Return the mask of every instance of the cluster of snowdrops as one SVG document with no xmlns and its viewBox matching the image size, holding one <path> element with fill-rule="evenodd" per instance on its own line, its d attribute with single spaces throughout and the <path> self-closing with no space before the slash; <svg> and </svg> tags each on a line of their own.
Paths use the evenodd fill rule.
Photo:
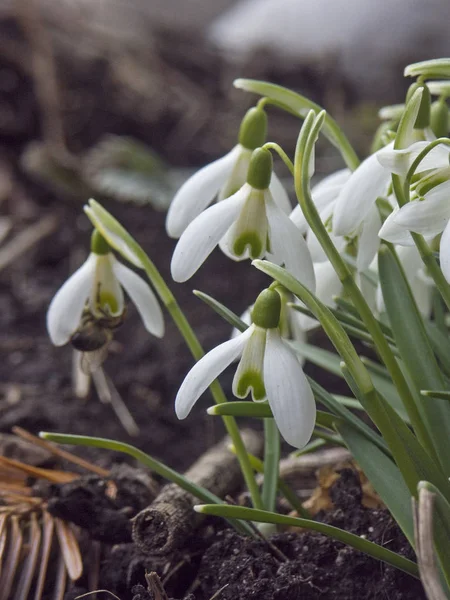
<svg viewBox="0 0 450 600">
<path fill-rule="evenodd" d="M 361 162 L 346 137 L 331 116 L 307 98 L 279 86 L 251 80 L 236 80 L 235 86 L 260 97 L 243 118 L 235 146 L 226 155 L 201 169 L 185 182 L 172 201 L 166 220 L 167 235 L 178 239 L 171 263 L 172 278 L 185 283 L 199 270 L 217 245 L 233 261 L 249 261 L 273 280 L 240 318 L 217 300 L 202 294 L 202 298 L 235 328 L 231 337 L 205 355 L 184 315 L 150 258 L 118 221 L 93 199 L 84 210 L 94 226 L 90 257 L 59 289 L 48 310 L 48 331 L 54 345 L 72 344 L 87 352 L 99 349 L 87 347 L 83 326 L 88 323 L 112 329 L 125 311 L 124 290 L 136 307 L 148 332 L 163 337 L 164 323 L 159 300 L 166 306 L 197 361 L 187 375 L 175 399 L 175 411 L 182 420 L 209 387 L 216 403 L 209 414 L 222 415 L 250 491 L 254 510 L 218 504 L 200 505 L 199 510 L 228 517 L 279 524 L 281 516 L 273 512 L 279 488 L 278 472 L 280 436 L 303 453 L 325 442 L 348 447 L 414 547 L 416 543 L 411 497 L 418 500 L 422 489 L 436 497 L 434 547 L 444 587 L 450 580 L 450 559 L 446 542 L 450 533 L 450 390 L 450 342 L 448 334 L 450 299 L 450 149 L 449 130 L 450 58 L 409 65 L 404 74 L 414 79 L 403 104 L 382 108 L 371 154 Z M 256 461 L 246 453 L 234 417 L 244 415 L 264 419 L 265 430 L 264 482 L 262 493 L 255 482 Z M 266 136 L 269 110 L 284 110 L 298 121 L 299 132 L 294 158 Z M 341 153 L 343 167 L 313 185 L 315 145 L 322 135 Z M 334 396 L 306 376 L 301 366 L 306 358 L 346 379 L 349 389 L 348 397 Z M 349 533 L 343 541 L 417 576 L 417 564 Z M 307 344 L 308 330 L 321 327 L 334 345 L 335 354 Z M 238 360 L 231 393 L 239 400 L 227 399 L 216 380 L 222 371 Z M 293 177 L 296 199 L 295 209 L 278 175 Z M 378 361 L 359 355 L 351 339 L 361 340 L 378 357 Z M 286 166 L 284 174 L 273 172 L 273 154 L 280 156 Z M 145 272 L 153 287 L 116 257 L 113 251 L 135 268 Z M 303 526 L 319 527 L 304 513 Z M 364 412 L 370 417 L 374 427 L 367 426 Z M 325 408 L 316 411 L 316 400 Z"/>
</svg>

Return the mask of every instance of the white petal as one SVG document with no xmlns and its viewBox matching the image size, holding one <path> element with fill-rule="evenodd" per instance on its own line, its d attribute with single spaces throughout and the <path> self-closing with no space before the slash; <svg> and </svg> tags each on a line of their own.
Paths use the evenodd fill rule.
<svg viewBox="0 0 450 600">
<path fill-rule="evenodd" d="M 275 203 L 284 213 L 288 214 L 292 211 L 292 206 L 287 193 L 284 187 L 275 173 L 273 171 L 269 188 Z"/>
<path fill-rule="evenodd" d="M 450 283 L 450 226 L 448 223 L 442 235 L 440 243 L 440 263 L 441 269 L 446 280 Z"/>
<path fill-rule="evenodd" d="M 356 169 L 343 187 L 336 202 L 333 219 L 333 228 L 335 235 L 350 235 L 354 233 L 365 218 L 378 197 L 385 195 L 391 178 L 391 175 L 388 170 L 382 167 L 378 160 L 378 152 L 373 154 L 363 161 L 360 166 Z"/>
<path fill-rule="evenodd" d="M 105 313 L 113 316 L 117 316 L 122 314 L 124 310 L 124 298 L 122 289 L 116 276 L 113 269 L 113 265 L 116 260 L 112 253 L 97 256 L 95 264 L 95 272 L 89 301 L 91 313 L 101 318 Z"/>
<path fill-rule="evenodd" d="M 429 145 L 429 141 L 420 141 L 403 150 L 383 149 L 377 153 L 377 157 L 381 165 L 386 168 L 392 173 L 405 176 L 414 161 L 422 151 L 425 148 Z M 415 172 L 420 173 L 430 169 L 440 168 L 448 167 L 450 150 L 446 146 L 440 144 L 433 148 L 419 164 Z"/>
<path fill-rule="evenodd" d="M 162 312 L 159 303 L 149 285 L 143 279 L 130 269 L 115 259 L 113 266 L 114 272 L 117 278 L 135 305 L 143 321 L 145 328 L 151 333 L 157 337 L 162 337 L 164 334 L 164 321 Z"/>
<path fill-rule="evenodd" d="M 236 219 L 252 187 L 246 184 L 234 195 L 218 203 L 201 213 L 187 228 L 182 235 L 174 251 L 171 264 L 171 271 L 173 279 L 178 282 L 183 282 L 189 279 L 203 263 Z"/>
<path fill-rule="evenodd" d="M 417 200 L 410 202 L 405 205 L 396 213 L 395 220 L 396 224 L 409 230 L 427 236 L 433 236 L 443 231 L 450 217 L 450 205 L 449 201 L 450 187 L 450 180 L 436 187 L 426 195 L 424 200 Z"/>
<path fill-rule="evenodd" d="M 249 326 L 250 326 L 252 322 L 251 319 L 251 312 L 253 309 L 253 305 L 250 305 L 244 312 L 240 317 L 241 321 L 242 321 Z M 241 331 L 234 327 L 231 334 L 231 338 L 235 338 L 241 334 Z"/>
<path fill-rule="evenodd" d="M 320 213 L 330 204 L 336 201 L 343 186 L 351 175 L 350 169 L 342 169 L 324 178 L 316 185 L 312 188 L 311 193 L 312 199 L 319 213 Z M 297 205 L 291 213 L 290 218 L 303 234 L 305 234 L 309 226 L 299 205 Z"/>
<path fill-rule="evenodd" d="M 248 171 L 253 151 L 238 144 L 233 150 L 236 154 L 235 161 L 230 173 L 225 183 L 219 191 L 218 197 L 218 201 L 224 200 L 237 192 L 247 181 Z"/>
<path fill-rule="evenodd" d="M 271 196 L 269 191 L 265 192 L 266 202 L 266 211 L 269 229 L 270 250 L 276 262 L 283 263 L 288 271 L 310 290 L 314 292 L 315 286 L 315 280 L 313 264 L 307 245 L 302 235 L 289 218 L 275 204 Z"/>
<path fill-rule="evenodd" d="M 378 250 L 380 243 L 380 239 L 378 235 L 382 224 L 377 206 L 374 204 L 368 214 L 362 225 L 362 230 L 358 242 L 357 264 L 357 268 L 359 271 L 363 271 L 369 267 Z"/>
<path fill-rule="evenodd" d="M 397 255 L 401 263 L 410 286 L 419 310 L 424 317 L 430 318 L 432 306 L 432 296 L 434 285 L 433 280 L 423 273 L 424 265 L 416 246 L 408 247 L 397 246 L 396 251 Z"/>
<path fill-rule="evenodd" d="M 173 238 L 179 238 L 187 227 L 213 200 L 230 175 L 234 164 L 240 153 L 240 145 L 233 148 L 230 152 L 223 157 L 207 165 L 198 171 L 183 184 L 175 196 L 169 208 L 166 221 L 166 229 L 169 236 Z"/>
<path fill-rule="evenodd" d="M 318 299 L 325 304 L 330 307 L 334 306 L 334 296 L 338 296 L 342 290 L 342 285 L 332 265 L 329 261 L 314 264 L 314 268 L 316 281 L 316 289 L 315 294 Z M 295 311 L 298 320 L 300 325 L 304 331 L 308 331 L 318 325 L 318 321 L 315 319 Z"/>
<path fill-rule="evenodd" d="M 320 263 L 328 260 L 327 256 L 320 243 L 316 235 L 312 229 L 309 229 L 306 237 L 307 244 L 312 257 L 313 263 Z M 346 245 L 346 241 L 344 237 L 334 235 L 333 232 L 328 231 L 329 236 L 336 249 L 340 252 L 344 251 Z M 329 230 L 328 221 L 329 221 L 334 209 L 334 205 L 332 202 L 320 212 L 320 216 L 321 220 L 327 227 Z"/>
<path fill-rule="evenodd" d="M 60 346 L 66 344 L 79 326 L 83 310 L 90 293 L 95 269 L 96 255 L 91 253 L 86 261 L 63 285 L 58 291 L 52 300 L 47 313 L 47 329 L 53 345 Z"/>
<path fill-rule="evenodd" d="M 178 392 L 175 402 L 175 410 L 178 418 L 183 419 L 187 417 L 194 404 L 209 386 L 219 375 L 223 371 L 234 361 L 240 356 L 250 336 L 253 331 L 253 327 L 249 327 L 246 331 L 237 337 L 227 341 L 212 350 L 199 360 L 189 372 L 183 382 Z"/>
<path fill-rule="evenodd" d="M 269 329 L 267 333 L 267 339 L 264 363 L 264 379 L 268 400 L 278 427 L 282 436 L 288 443 L 297 448 L 302 448 L 307 444 L 312 434 L 315 425 L 316 407 L 313 393 L 294 352 L 283 342 L 277 329 Z"/>
<path fill-rule="evenodd" d="M 402 246 L 414 246 L 415 244 L 410 232 L 404 227 L 399 225 L 396 221 L 396 217 L 401 208 L 395 207 L 393 211 L 387 218 L 383 224 L 378 234 L 380 238 L 389 242 L 401 245 Z"/>
</svg>

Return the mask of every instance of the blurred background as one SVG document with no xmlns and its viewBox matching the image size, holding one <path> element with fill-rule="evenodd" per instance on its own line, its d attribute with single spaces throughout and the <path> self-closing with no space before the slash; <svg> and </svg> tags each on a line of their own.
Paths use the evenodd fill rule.
<svg viewBox="0 0 450 600">
<path fill-rule="evenodd" d="M 206 349 L 228 338 L 231 328 L 191 293 L 193 287 L 209 293 L 240 315 L 268 281 L 246 263 L 232 263 L 217 250 L 187 285 L 171 284 L 169 264 L 175 242 L 164 234 L 165 211 L 179 183 L 194 169 L 226 153 L 235 143 L 240 120 L 255 98 L 231 86 L 236 76 L 263 79 L 290 87 L 325 107 L 343 128 L 361 157 L 368 151 L 381 104 L 402 102 L 408 83 L 402 76 L 405 64 L 450 54 L 450 0 L 183 0 L 0 0 L 0 357 L 0 431 L 8 431 L 15 423 L 35 432 L 41 429 L 97 434 L 101 422 L 103 435 L 130 440 L 110 408 L 95 400 L 85 404 L 73 398 L 70 348 L 53 349 L 46 334 L 45 317 L 50 298 L 88 254 L 91 227 L 81 208 L 91 195 L 98 199 L 137 237 L 171 286 Z M 142 430 L 135 444 L 182 469 L 221 434 L 219 422 L 205 418 L 201 406 L 194 412 L 201 421 L 201 437 L 192 426 L 194 415 L 180 424 L 174 416 L 173 398 L 192 360 L 174 326 L 169 321 L 164 341 L 150 339 L 132 307 L 104 366 Z M 301 123 L 271 107 L 269 111 L 269 137 L 292 153 Z M 321 144 L 315 169 L 320 177 L 343 164 L 329 144 Z M 286 168 L 278 163 L 277 172 L 286 178 Z M 230 389 L 231 377 L 224 384 Z"/>
</svg>

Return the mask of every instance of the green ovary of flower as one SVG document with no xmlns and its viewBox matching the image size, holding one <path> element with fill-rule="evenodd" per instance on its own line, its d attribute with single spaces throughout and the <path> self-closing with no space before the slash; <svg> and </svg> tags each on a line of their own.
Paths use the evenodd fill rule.
<svg viewBox="0 0 450 600">
<path fill-rule="evenodd" d="M 246 398 L 251 390 L 252 397 L 254 401 L 261 401 L 265 399 L 266 395 L 265 387 L 260 372 L 251 370 L 253 371 L 247 371 L 241 374 L 235 391 L 237 396 L 240 398 Z"/>
</svg>

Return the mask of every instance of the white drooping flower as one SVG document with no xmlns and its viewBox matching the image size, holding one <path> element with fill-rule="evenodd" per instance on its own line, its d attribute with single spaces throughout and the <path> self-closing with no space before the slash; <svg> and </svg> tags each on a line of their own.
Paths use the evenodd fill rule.
<svg viewBox="0 0 450 600">
<path fill-rule="evenodd" d="M 234 260 L 253 259 L 267 256 L 274 262 L 282 264 L 301 282 L 310 289 L 314 289 L 315 282 L 312 261 L 305 240 L 286 213 L 277 203 L 270 190 L 270 185 L 272 170 L 272 158 L 268 149 L 260 148 L 253 152 L 246 183 L 233 195 L 210 207 L 200 214 L 187 228 L 182 235 L 174 251 L 171 266 L 172 278 L 178 282 L 184 282 L 194 274 L 219 243 L 222 250 Z"/>
<path fill-rule="evenodd" d="M 198 171 L 183 184 L 175 196 L 169 208 L 166 221 L 166 229 L 169 236 L 173 238 L 179 238 L 190 223 L 204 211 L 214 200 L 221 201 L 234 194 L 245 184 L 253 150 L 263 145 L 265 141 L 267 126 L 267 118 L 265 112 L 260 108 L 249 109 L 241 124 L 238 144 L 228 153 L 223 157 L 207 165 Z M 291 208 L 289 199 L 279 179 L 273 174 L 270 189 L 277 204 L 287 213 Z"/>
<path fill-rule="evenodd" d="M 282 338 L 278 325 L 280 313 L 280 301 L 278 293 L 269 289 L 261 293 L 252 312 L 252 325 L 244 332 L 213 349 L 195 364 L 184 380 L 176 397 L 175 408 L 178 418 L 185 419 L 196 402 L 213 381 L 233 362 L 240 359 L 233 381 L 233 394 L 239 398 L 245 398 L 250 392 L 254 401 L 263 401 L 267 399 L 281 434 L 288 443 L 298 448 L 304 447 L 311 437 L 315 423 L 316 410 L 314 396 L 296 354 Z M 260 311 L 260 304 L 264 305 L 264 311 Z"/>
<path fill-rule="evenodd" d="M 393 211 L 386 220 L 379 234 L 382 239 L 402 245 L 413 245 L 410 232 L 418 233 L 430 240 L 442 233 L 439 252 L 441 269 L 446 279 L 450 282 L 450 205 L 449 201 L 450 193 L 450 170 L 447 166 L 447 179 L 443 181 L 425 193 L 421 199 L 414 199 L 398 209 Z M 441 174 L 444 175 L 444 169 Z"/>
<path fill-rule="evenodd" d="M 164 321 L 160 306 L 153 292 L 145 281 L 115 258 L 108 245 L 98 232 L 94 231 L 90 255 L 84 263 L 60 288 L 52 300 L 47 313 L 47 329 L 53 345 L 60 346 L 68 343 L 80 325 L 84 311 L 88 310 L 93 319 L 107 319 L 121 316 L 125 309 L 123 288 L 134 303 L 143 321 L 145 328 L 155 336 L 162 337 L 164 333 Z"/>
</svg>

